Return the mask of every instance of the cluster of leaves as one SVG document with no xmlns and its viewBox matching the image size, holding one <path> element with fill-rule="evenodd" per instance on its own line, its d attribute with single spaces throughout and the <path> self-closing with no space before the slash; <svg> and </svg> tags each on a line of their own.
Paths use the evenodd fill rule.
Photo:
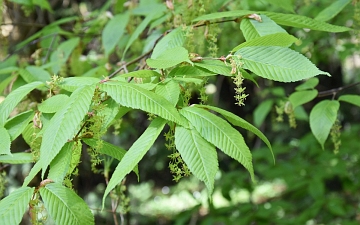
<svg viewBox="0 0 360 225">
<path fill-rule="evenodd" d="M 110 192 L 133 170 L 138 176 L 137 165 L 158 138 L 166 124 L 174 131 L 174 144 L 182 159 L 192 174 L 205 183 L 210 196 L 213 191 L 215 176 L 218 170 L 217 148 L 244 166 L 255 181 L 252 154 L 242 135 L 235 127 L 240 127 L 256 135 L 272 150 L 270 143 L 263 133 L 253 125 L 237 115 L 217 107 L 203 104 L 190 105 L 186 89 L 204 83 L 204 79 L 217 75 L 256 81 L 251 73 L 266 79 L 283 82 L 291 82 L 311 78 L 296 89 L 289 99 L 293 109 L 315 98 L 317 94 L 315 87 L 319 81 L 313 77 L 319 74 L 331 75 L 320 70 L 304 56 L 289 47 L 299 40 L 279 25 L 329 32 L 346 32 L 351 28 L 328 24 L 324 18 L 318 20 L 303 16 L 263 11 L 238 10 L 205 14 L 194 19 L 183 26 L 172 27 L 165 33 L 164 24 L 176 12 L 170 7 L 157 2 L 140 4 L 136 7 L 127 9 L 117 8 L 114 15 L 109 19 L 101 17 L 91 18 L 70 17 L 55 21 L 18 45 L 16 49 L 21 49 L 29 43 L 45 35 L 53 35 L 52 41 L 42 40 L 40 44 L 41 51 L 54 48 L 54 43 L 58 44 L 52 54 L 35 54 L 35 58 L 42 58 L 41 62 L 35 60 L 36 65 L 16 65 L 10 58 L 3 63 L 0 73 L 6 77 L 0 84 L 2 92 L 16 77 L 17 82 L 0 105 L 0 162 L 12 164 L 35 163 L 22 186 L 0 202 L 0 222 L 6 224 L 19 224 L 30 202 L 39 195 L 50 217 L 58 224 L 94 224 L 94 217 L 84 201 L 69 186 L 67 179 L 73 173 L 80 161 L 82 145 L 86 144 L 100 155 L 107 155 L 119 161 L 108 182 L 103 197 L 103 208 Z M 238 22 L 245 41 L 232 49 L 226 57 L 209 58 L 198 54 L 190 54 L 186 46 L 186 31 L 210 26 L 214 23 L 223 22 L 223 18 Z M 146 129 L 127 151 L 100 139 L 113 123 L 135 108 L 151 115 L 151 121 Z M 335 100 L 324 100 L 314 107 L 310 115 L 310 125 L 313 133 L 323 147 L 337 116 L 339 102 Z M 82 28 L 88 28 L 87 34 L 102 28 L 101 41 L 106 63 L 91 68 L 92 63 L 81 63 L 82 46 L 90 43 L 92 39 L 81 39 L 77 36 Z M 36 89 L 43 93 L 40 104 L 28 104 L 25 111 L 9 118 L 12 113 L 29 93 Z M 142 53 L 128 60 L 131 46 L 136 48 L 136 41 L 147 29 L 154 32 L 146 38 L 147 45 L 140 49 Z M 11 152 L 11 144 L 20 134 L 29 145 L 32 152 Z M 112 69 L 107 59 L 113 55 L 121 58 L 120 67 L 107 77 Z M 359 105 L 359 96 L 345 95 L 337 100 Z M 37 188 L 27 186 L 41 170 L 42 181 Z M 71 22 L 76 23 L 74 33 L 63 30 L 60 25 Z M 133 18 L 144 18 L 135 27 Z M 128 67 L 135 63 L 139 64 L 128 73 Z M 102 9 L 107 9 L 112 1 L 108 2 Z M 243 90 L 235 92 L 242 95 Z M 62 42 L 60 37 L 67 39 Z"/>
</svg>

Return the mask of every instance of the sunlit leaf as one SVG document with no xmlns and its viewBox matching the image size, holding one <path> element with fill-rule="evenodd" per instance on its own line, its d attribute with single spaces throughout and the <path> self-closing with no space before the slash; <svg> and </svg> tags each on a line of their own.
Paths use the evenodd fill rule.
<svg viewBox="0 0 360 225">
<path fill-rule="evenodd" d="M 295 109 L 296 107 L 311 101 L 312 100 L 318 95 L 318 91 L 316 90 L 306 90 L 302 91 L 298 91 L 293 93 L 289 96 L 289 100 L 291 103 L 293 108 Z"/>
<path fill-rule="evenodd" d="M 163 52 L 158 56 L 155 58 L 153 57 L 146 60 L 147 63 L 150 67 L 158 69 L 170 68 L 183 62 L 187 62 L 191 64 L 193 64 L 192 63 L 189 58 L 188 52 L 185 48 L 181 47 L 177 47 L 169 49 L 168 49 Z"/>
<path fill-rule="evenodd" d="M 341 95 L 338 100 L 341 101 L 343 101 L 357 106 L 360 107 L 360 95 Z"/>
</svg>

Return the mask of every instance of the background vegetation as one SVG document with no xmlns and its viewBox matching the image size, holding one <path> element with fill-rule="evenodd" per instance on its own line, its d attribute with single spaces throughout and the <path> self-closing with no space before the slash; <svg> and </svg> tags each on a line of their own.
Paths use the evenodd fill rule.
<svg viewBox="0 0 360 225">
<path fill-rule="evenodd" d="M 173 152 L 165 147 L 169 146 L 168 126 L 138 165 L 140 183 L 135 173 L 130 173 L 111 194 L 113 206 L 108 201 L 103 212 L 101 202 L 109 177 L 117 163 L 105 157 L 101 162 L 83 147 L 79 166 L 68 180 L 78 195 L 84 199 L 95 216 L 95 224 L 331 224 L 360 224 L 359 140 L 360 136 L 360 102 L 358 98 L 343 101 L 336 117 L 337 121 L 323 147 L 314 136 L 309 125 L 309 114 L 316 104 L 323 100 L 338 99 L 342 94 L 359 95 L 360 69 L 359 45 L 360 1 L 338 0 L 331 5 L 325 0 L 295 0 L 291 1 L 269 0 L 258 1 L 246 0 L 208 1 L 158 1 L 152 0 L 132 1 L 74 1 L 42 0 L 36 1 L 14 0 L 0 2 L 2 17 L 0 41 L 0 89 L 3 100 L 11 91 L 33 81 L 52 81 L 55 89 L 57 80 L 51 76 L 55 74 L 61 77 L 94 77 L 104 79 L 108 76 L 141 69 L 146 66 L 145 59 L 137 58 L 151 51 L 167 31 L 174 28 L 197 23 L 194 19 L 205 14 L 238 10 L 247 10 L 294 13 L 341 26 L 350 27 L 350 31 L 336 33 L 284 26 L 285 30 L 300 40 L 290 47 L 306 56 L 319 68 L 333 76 L 318 76 L 318 84 L 310 86 L 309 90 L 317 89 L 315 97 L 292 108 L 288 99 L 305 82 L 282 83 L 253 75 L 243 83 L 247 96 L 241 105 L 233 96 L 238 96 L 233 78 L 226 76 L 208 76 L 203 84 L 188 86 L 189 104 L 207 103 L 228 110 L 258 127 L 271 142 L 276 164 L 266 145 L 253 133 L 240 130 L 251 150 L 256 180 L 254 184 L 245 167 L 218 150 L 219 171 L 216 175 L 214 189 L 210 201 L 206 186 L 183 168 L 179 174 L 168 168 L 174 164 Z M 246 37 L 239 29 L 239 22 L 218 20 L 222 22 L 187 30 L 186 49 L 201 56 L 216 57 L 227 56 L 234 47 L 245 41 Z M 136 110 L 132 110 L 113 124 L 101 138 L 127 150 L 147 127 L 149 114 Z M 29 163 L 14 165 L 2 160 L 0 165 L 1 185 L 0 193 L 4 197 L 22 185 L 33 164 Z M 42 89 L 32 91 L 12 113 L 13 117 L 40 103 L 48 93 Z M 31 151 L 36 142 L 23 139 L 24 134 L 12 141 L 11 148 L 12 153 Z M 36 223 L 52 224 L 52 220 L 41 203 L 33 203 L 37 213 Z M 35 223 L 33 218 L 26 213 L 21 224 Z M 38 175 L 28 186 L 38 187 L 42 179 Z M 23 114 L 35 123 L 37 114 Z M 63 58 L 56 58 L 55 51 L 63 51 Z"/>
</svg>

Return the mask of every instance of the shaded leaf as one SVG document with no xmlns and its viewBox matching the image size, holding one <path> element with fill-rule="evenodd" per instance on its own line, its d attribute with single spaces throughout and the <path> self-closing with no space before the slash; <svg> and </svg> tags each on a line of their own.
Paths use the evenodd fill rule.
<svg viewBox="0 0 360 225">
<path fill-rule="evenodd" d="M 182 158 L 188 167 L 191 172 L 199 179 L 204 182 L 208 190 L 210 197 L 213 191 L 215 176 L 218 170 L 218 162 L 216 150 L 214 146 L 202 138 L 200 134 L 194 129 L 188 129 L 178 126 L 177 126 L 175 130 L 175 142 L 176 148 L 180 153 Z"/>
<path fill-rule="evenodd" d="M 302 91 L 298 91 L 293 93 L 289 96 L 289 100 L 291 103 L 293 108 L 295 109 L 296 107 L 311 101 L 312 100 L 317 97 L 318 91 L 316 90 L 306 90 Z"/>
<path fill-rule="evenodd" d="M 84 200 L 77 195 L 74 191 L 65 187 L 58 183 L 49 183 L 44 187 L 40 188 L 40 194 L 44 204 L 50 216 L 55 222 L 57 224 L 87 225 L 95 224 L 93 215 Z"/>
<path fill-rule="evenodd" d="M 48 178 L 58 183 L 62 183 L 66 175 L 69 170 L 72 156 L 72 152 L 74 145 L 75 142 L 71 141 L 73 142 L 68 142 L 64 145 L 60 151 L 52 161 L 50 164 L 49 175 L 48 173 Z"/>
<path fill-rule="evenodd" d="M 7 129 L 11 139 L 11 141 L 15 140 L 24 130 L 29 123 L 33 118 L 35 113 L 33 113 L 35 112 L 31 110 L 29 111 L 28 111 L 21 113 L 10 119 L 6 122 L 5 127 Z"/>
<path fill-rule="evenodd" d="M 179 111 L 184 116 L 200 134 L 203 138 L 209 142 L 214 145 L 226 154 L 241 163 L 249 172 L 251 176 L 252 180 L 254 180 L 254 174 L 252 162 L 252 156 L 250 151 L 244 140 L 243 136 L 226 121 L 203 109 L 196 107 L 186 107 Z"/>
<path fill-rule="evenodd" d="M 286 82 L 291 82 L 300 80 L 315 76 L 319 74 L 325 74 L 330 76 L 330 74 L 322 71 L 317 68 L 309 59 L 302 55 L 290 49 L 276 46 L 254 46 L 250 47 L 245 47 L 236 52 L 235 55 L 240 55 L 241 59 L 244 63 L 243 68 L 248 69 L 260 76 L 268 79 L 277 81 Z"/>
<path fill-rule="evenodd" d="M 30 201 L 35 188 L 26 187 L 22 187 L 14 191 L 8 196 L 1 200 L 0 203 L 0 224 L 6 224 L 11 225 L 20 224 L 21 221 L 28 207 L 28 205 Z"/>
<path fill-rule="evenodd" d="M 64 64 L 68 59 L 70 55 L 75 48 L 79 43 L 80 42 L 80 38 L 76 37 L 68 40 L 62 43 L 58 46 L 57 50 L 52 53 L 50 57 L 50 60 L 52 64 L 52 71 L 55 75 L 56 74 L 60 71 L 62 64 Z"/>
<path fill-rule="evenodd" d="M 64 78 L 64 79 L 59 85 L 59 87 L 65 90 L 70 92 L 74 92 L 77 88 L 82 87 L 87 85 L 91 85 L 99 83 L 101 81 L 99 78 L 91 77 L 67 77 L 69 78 Z"/>
<path fill-rule="evenodd" d="M 158 137 L 165 125 L 166 121 L 158 117 L 152 121 L 148 127 L 144 132 L 133 144 L 127 152 L 123 158 L 117 166 L 107 186 L 102 200 L 103 204 L 103 209 L 104 207 L 105 199 L 112 189 L 114 189 L 116 185 L 120 183 L 122 179 L 136 167 L 139 162 L 150 148 Z"/>
<path fill-rule="evenodd" d="M 22 152 L 18 153 L 14 153 L 10 155 L 0 155 L 0 162 L 2 163 L 17 164 L 21 164 L 30 163 L 34 162 L 34 158 L 32 154 L 33 153 L 29 153 Z"/>
<path fill-rule="evenodd" d="M 223 62 L 219 60 L 203 60 L 203 61 L 196 63 L 195 62 L 195 66 L 203 68 L 208 70 L 214 73 L 219 74 L 226 76 L 233 76 L 231 73 L 231 67 L 227 65 Z"/>
<path fill-rule="evenodd" d="M 335 122 L 337 117 L 338 110 L 340 105 L 338 101 L 330 100 L 323 100 L 314 106 L 310 113 L 309 121 L 311 130 L 313 134 L 320 144 L 323 149 L 324 149 L 324 144 L 330 132 L 331 128 Z"/>
<path fill-rule="evenodd" d="M 256 13 L 256 11 L 242 10 L 231 10 L 233 11 L 219 12 L 208 14 L 203 15 L 193 20 L 193 22 L 204 20 L 211 20 L 223 18 L 234 17 L 239 17 Z"/>
<path fill-rule="evenodd" d="M 99 153 L 107 155 L 112 157 L 118 160 L 119 161 L 121 161 L 127 151 L 124 149 L 120 147 L 114 145 L 105 141 L 91 138 L 85 138 L 83 139 L 82 139 L 85 143 L 93 148 L 95 148 Z M 133 170 L 137 175 L 139 178 L 139 173 L 137 164 Z M 100 140 L 100 145 L 99 143 Z"/>
<path fill-rule="evenodd" d="M 171 77 L 181 76 L 180 77 L 187 75 L 185 76 L 202 76 L 200 77 L 206 76 L 210 76 L 217 75 L 217 73 L 212 72 L 206 69 L 198 67 L 199 66 L 182 66 L 172 69 L 168 76 Z"/>
<path fill-rule="evenodd" d="M 331 4 L 320 12 L 315 18 L 316 20 L 323 21 L 327 21 L 331 19 L 341 12 L 351 1 L 352 0 L 335 0 L 337 1 L 333 1 L 332 4 Z"/>
<path fill-rule="evenodd" d="M 2 154 L 11 155 L 10 147 L 11 145 L 11 140 L 10 136 L 8 132 L 4 127 L 0 126 L 0 155 Z"/>
<path fill-rule="evenodd" d="M 124 33 L 129 20 L 130 15 L 127 13 L 123 14 L 119 14 L 113 17 L 105 26 L 103 31 L 102 32 L 102 44 L 104 48 L 105 52 L 105 55 L 109 55 L 114 49 L 117 44 L 120 40 Z"/>
<path fill-rule="evenodd" d="M 253 113 L 254 115 L 254 122 L 255 126 L 260 127 L 271 110 L 271 109 L 273 105 L 273 100 L 269 99 L 260 103 L 255 109 Z"/>
<path fill-rule="evenodd" d="M 319 83 L 319 79 L 316 77 L 312 77 L 314 78 L 311 78 L 307 80 L 302 84 L 297 86 L 295 89 L 296 91 L 300 91 L 304 90 L 311 89 L 315 88 L 318 84 Z"/>
<path fill-rule="evenodd" d="M 153 70 L 138 70 L 136 71 L 135 71 L 123 74 L 118 75 L 114 78 L 112 78 L 112 80 L 116 80 L 117 77 L 132 77 L 143 78 L 160 77 L 161 75 L 157 72 Z"/>
<path fill-rule="evenodd" d="M 343 101 L 357 106 L 360 107 L 360 96 L 358 95 L 341 95 L 338 100 L 341 101 Z"/>
<path fill-rule="evenodd" d="M 291 0 L 265 0 L 268 2 L 273 5 L 275 5 L 281 8 L 291 12 L 294 13 L 293 5 L 293 1 Z"/>
</svg>

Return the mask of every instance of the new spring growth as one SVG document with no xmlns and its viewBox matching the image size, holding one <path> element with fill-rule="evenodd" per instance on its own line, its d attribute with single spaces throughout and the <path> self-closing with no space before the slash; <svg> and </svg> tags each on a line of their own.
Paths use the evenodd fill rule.
<svg viewBox="0 0 360 225">
<path fill-rule="evenodd" d="M 236 93 L 234 97 L 237 105 L 241 106 L 245 105 L 244 102 L 245 101 L 248 94 L 245 94 L 246 87 L 241 86 L 243 85 L 244 78 L 240 70 L 243 65 L 244 64 L 240 61 L 241 57 L 242 56 L 235 56 L 231 55 L 233 57 L 229 57 L 230 55 L 229 55 L 225 58 L 228 58 L 230 62 L 231 68 L 232 66 L 231 74 L 233 74 L 236 76 L 232 77 L 234 83 L 236 87 L 234 88 L 235 92 Z"/>
</svg>

